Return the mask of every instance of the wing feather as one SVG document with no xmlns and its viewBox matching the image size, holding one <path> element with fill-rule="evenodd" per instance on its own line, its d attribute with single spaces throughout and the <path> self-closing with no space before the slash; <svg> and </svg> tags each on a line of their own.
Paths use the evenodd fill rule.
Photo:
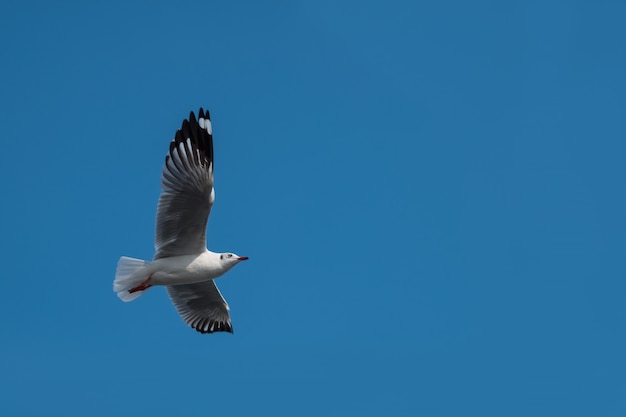
<svg viewBox="0 0 626 417">
<path fill-rule="evenodd" d="M 209 333 L 223 331 L 232 333 L 233 332 L 228 305 L 219 291 L 213 280 L 209 280 L 201 283 L 170 286 L 166 287 L 171 300 L 176 308 L 179 314 L 188 325 L 200 333 Z"/>
<path fill-rule="evenodd" d="M 162 192 L 158 201 L 155 245 L 156 253 L 153 259 L 199 253 L 206 251 L 206 228 L 211 208 L 214 201 L 213 152 L 212 132 L 209 112 L 199 108 L 199 123 L 192 111 L 188 120 L 184 120 L 181 127 L 176 133 L 166 157 L 162 172 Z"/>
</svg>

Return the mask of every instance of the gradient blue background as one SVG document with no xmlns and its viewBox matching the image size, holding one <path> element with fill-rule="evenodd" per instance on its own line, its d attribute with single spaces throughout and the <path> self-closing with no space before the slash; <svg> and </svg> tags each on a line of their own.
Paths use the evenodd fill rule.
<svg viewBox="0 0 626 417">
<path fill-rule="evenodd" d="M 102 4 L 4 1 L 0 6 L 2 174 L 4 190 L 1 206 L 2 262 L 0 414 L 10 416 L 626 416 L 626 260 L 626 25 L 625 1 L 434 1 L 106 2 Z M 217 199 L 209 223 L 209 248 L 251 257 L 217 282 L 231 307 L 235 334 L 199 335 L 184 325 L 161 287 L 126 305 L 110 289 L 118 256 L 153 257 L 154 220 L 165 151 L 182 119 L 202 106 L 210 109 L 214 125 Z"/>
</svg>

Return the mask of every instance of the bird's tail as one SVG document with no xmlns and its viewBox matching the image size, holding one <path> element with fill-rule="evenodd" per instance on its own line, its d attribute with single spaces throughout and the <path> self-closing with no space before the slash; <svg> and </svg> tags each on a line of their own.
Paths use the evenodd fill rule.
<svg viewBox="0 0 626 417">
<path fill-rule="evenodd" d="M 138 259 L 122 256 L 118 262 L 115 278 L 113 285 L 113 289 L 117 294 L 119 298 L 126 302 L 132 301 L 137 298 L 145 292 L 147 288 L 130 292 L 128 291 L 140 285 L 149 278 L 146 268 L 150 263 L 146 261 Z"/>
</svg>

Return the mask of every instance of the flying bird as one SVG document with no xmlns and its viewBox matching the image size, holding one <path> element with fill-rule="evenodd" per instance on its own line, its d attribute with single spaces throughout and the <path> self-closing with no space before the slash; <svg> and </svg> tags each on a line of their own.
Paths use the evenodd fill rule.
<svg viewBox="0 0 626 417">
<path fill-rule="evenodd" d="M 233 332 L 228 305 L 213 281 L 249 257 L 229 253 L 215 253 L 206 248 L 206 229 L 209 215 L 215 198 L 212 129 L 209 112 L 200 108 L 197 121 L 192 111 L 188 120 L 184 120 L 171 143 L 162 171 L 161 185 L 162 191 L 158 202 L 156 223 L 155 254 L 152 262 L 122 256 L 118 262 L 113 288 L 122 301 L 129 302 L 140 296 L 153 286 L 165 286 L 170 298 L 180 315 L 187 324 L 200 333 Z"/>
</svg>

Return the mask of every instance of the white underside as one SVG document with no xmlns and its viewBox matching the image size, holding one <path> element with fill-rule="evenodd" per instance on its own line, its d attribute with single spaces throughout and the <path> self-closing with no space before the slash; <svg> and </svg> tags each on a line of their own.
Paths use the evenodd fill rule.
<svg viewBox="0 0 626 417">
<path fill-rule="evenodd" d="M 130 290 L 138 286 L 150 278 L 149 285 L 154 286 L 163 286 L 189 284 L 207 281 L 219 277 L 229 269 L 220 262 L 220 255 L 207 250 L 200 254 L 178 256 L 158 259 L 152 262 L 126 257 L 119 258 L 113 289 L 123 301 L 131 301 L 143 294 L 146 290 L 129 293 Z"/>
<path fill-rule="evenodd" d="M 220 276 L 226 271 L 220 262 L 219 255 L 208 250 L 198 255 L 187 255 L 164 258 L 153 261 L 147 269 L 152 277 L 150 283 L 153 285 L 172 285 L 189 284 L 206 281 Z"/>
</svg>

